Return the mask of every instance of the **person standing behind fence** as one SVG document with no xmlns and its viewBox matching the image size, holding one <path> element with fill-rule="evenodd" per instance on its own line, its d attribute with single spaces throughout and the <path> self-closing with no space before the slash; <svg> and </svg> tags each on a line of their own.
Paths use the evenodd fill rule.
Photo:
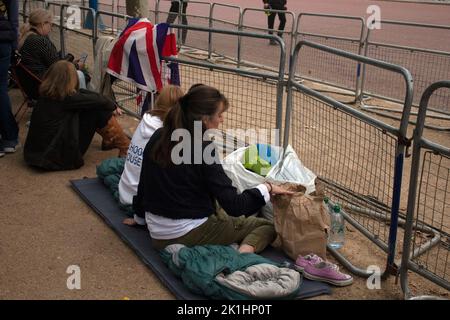
<svg viewBox="0 0 450 320">
<path fill-rule="evenodd" d="M 182 6 L 182 11 L 181 16 L 182 20 L 182 24 L 187 26 L 188 24 L 186 13 L 188 2 L 188 0 L 178 0 L 176 1 L 171 1 L 171 6 L 169 12 L 170 12 L 167 19 L 166 23 L 172 24 L 175 20 L 179 13 L 180 8 L 179 7 L 181 2 Z M 187 29 L 183 29 L 182 32 L 182 44 L 185 44 L 186 39 L 187 35 Z"/>
<path fill-rule="evenodd" d="M 17 47 L 18 27 L 18 21 L 19 17 L 18 8 L 18 1 L 12 0 L 0 0 L 0 136 L 0 157 L 4 156 L 7 153 L 15 152 L 18 144 L 18 127 L 11 110 L 11 102 L 8 93 L 8 70 L 10 66 L 11 56 Z"/>
<path fill-rule="evenodd" d="M 268 15 L 268 29 L 270 29 L 269 34 L 272 35 L 273 33 L 275 18 L 278 13 L 278 16 L 280 21 L 278 31 L 278 36 L 282 38 L 286 22 L 286 16 L 284 12 L 279 12 L 277 13 L 273 12 L 269 12 Z M 286 3 L 287 5 L 287 0 L 263 0 L 264 6 L 265 9 L 278 10 L 287 10 Z M 272 45 L 276 45 L 277 43 L 272 38 L 269 43 Z"/>
</svg>

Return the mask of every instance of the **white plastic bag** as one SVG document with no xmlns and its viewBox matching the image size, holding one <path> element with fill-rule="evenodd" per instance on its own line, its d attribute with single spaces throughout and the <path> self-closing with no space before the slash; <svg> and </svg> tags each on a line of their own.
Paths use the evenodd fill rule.
<svg viewBox="0 0 450 320">
<path fill-rule="evenodd" d="M 246 150 L 248 147 L 239 148 L 224 158 L 223 167 L 225 172 L 240 193 L 247 189 L 256 187 L 258 185 L 267 181 L 278 183 L 288 182 L 302 185 L 306 187 L 306 195 L 315 191 L 315 181 L 316 175 L 310 170 L 304 166 L 291 146 L 289 144 L 284 155 L 284 159 L 279 159 L 272 167 L 266 176 L 266 178 L 246 169 L 242 163 L 242 159 Z M 270 202 L 261 209 L 262 216 L 273 221 L 273 208 Z M 271 146 L 272 154 L 278 155 L 282 155 L 282 147 Z"/>
</svg>

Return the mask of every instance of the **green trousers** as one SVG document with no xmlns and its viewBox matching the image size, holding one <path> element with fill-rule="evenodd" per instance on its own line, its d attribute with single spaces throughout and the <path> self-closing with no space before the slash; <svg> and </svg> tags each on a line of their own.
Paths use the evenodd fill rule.
<svg viewBox="0 0 450 320">
<path fill-rule="evenodd" d="M 162 250 L 167 246 L 175 243 L 190 246 L 211 244 L 214 245 L 229 245 L 233 243 L 247 244 L 254 247 L 256 252 L 261 252 L 264 248 L 275 240 L 276 234 L 273 223 L 266 219 L 262 218 L 239 216 L 241 217 L 232 217 L 228 215 L 220 208 L 217 213 L 209 217 L 206 222 L 191 231 L 185 235 L 175 239 L 164 240 L 152 239 L 152 245 L 157 249 Z"/>
</svg>

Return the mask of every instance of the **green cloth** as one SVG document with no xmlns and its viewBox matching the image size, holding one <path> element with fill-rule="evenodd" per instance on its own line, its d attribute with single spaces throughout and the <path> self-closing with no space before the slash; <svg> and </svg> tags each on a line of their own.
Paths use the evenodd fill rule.
<svg viewBox="0 0 450 320">
<path fill-rule="evenodd" d="M 156 239 L 152 239 L 152 245 L 158 249 L 163 249 L 167 246 L 173 244 L 182 244 L 188 246 L 213 244 L 218 245 L 227 245 L 233 243 L 241 243 L 250 245 L 254 247 L 256 252 L 260 252 L 276 239 L 276 233 L 272 222 L 268 220 L 251 216 L 249 217 L 242 216 L 236 217 L 229 216 L 223 209 L 218 209 L 216 213 L 208 217 L 207 221 L 183 236 L 173 239 L 164 240 Z"/>
<path fill-rule="evenodd" d="M 127 205 L 123 204 L 119 201 L 119 193 L 118 186 L 122 173 L 124 169 L 125 162 L 125 158 L 112 158 L 104 160 L 98 167 L 96 171 L 97 175 L 103 182 L 108 188 L 121 209 L 126 212 L 127 216 L 134 217 L 134 212 L 131 205 Z"/>
<path fill-rule="evenodd" d="M 185 247 L 180 249 L 178 253 L 178 266 L 171 260 L 172 255 L 164 249 L 161 253 L 161 257 L 168 266 L 170 270 L 180 277 L 185 285 L 194 293 L 204 295 L 213 299 L 247 300 L 251 298 L 219 284 L 214 278 L 222 272 L 228 274 L 238 271 L 243 271 L 248 267 L 257 264 L 266 263 L 279 266 L 274 262 L 256 254 L 241 254 L 230 246 L 210 245 Z"/>
<path fill-rule="evenodd" d="M 247 149 L 244 154 L 244 156 L 242 160 L 242 163 L 246 169 L 256 173 L 264 177 L 266 176 L 271 168 L 271 164 L 270 163 L 259 156 L 259 151 L 256 145 L 252 145 L 247 148 Z"/>
</svg>

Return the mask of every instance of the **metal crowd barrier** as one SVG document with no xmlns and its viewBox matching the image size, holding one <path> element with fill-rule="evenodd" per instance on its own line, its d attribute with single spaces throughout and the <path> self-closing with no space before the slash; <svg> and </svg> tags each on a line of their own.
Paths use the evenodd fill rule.
<svg viewBox="0 0 450 320">
<path fill-rule="evenodd" d="M 112 88 L 116 98 L 116 101 L 126 113 L 134 117 L 139 118 L 141 117 L 141 111 L 136 100 L 139 91 L 135 85 L 118 79 L 113 84 Z M 93 41 L 93 45 L 95 49 L 98 38 L 103 35 L 118 37 L 121 31 L 126 27 L 128 20 L 133 17 L 124 14 L 99 11 L 97 13 L 95 26 L 98 26 L 100 20 L 107 21 L 115 21 L 117 29 L 113 29 L 111 33 L 100 29 L 97 27 L 95 31 L 95 35 Z"/>
<path fill-rule="evenodd" d="M 42 8 L 46 8 L 47 6 L 46 1 L 44 0 L 31 0 L 33 1 L 27 0 L 19 0 L 19 10 L 22 10 L 18 13 L 22 16 L 24 24 L 25 22 L 26 24 L 29 13 L 35 9 Z"/>
<path fill-rule="evenodd" d="M 409 70 L 415 79 L 416 89 L 416 94 L 414 98 L 413 105 L 418 106 L 420 97 L 427 86 L 441 79 L 450 79 L 450 52 L 420 48 L 420 43 L 416 47 L 397 45 L 399 44 L 374 41 L 371 39 L 377 34 L 377 30 L 372 30 L 368 29 L 364 52 L 365 56 L 379 59 L 404 66 Z M 397 80 L 391 75 L 369 68 L 363 68 L 363 77 L 360 100 L 361 100 L 361 107 L 365 110 L 379 113 L 386 116 L 386 111 L 393 113 L 401 113 L 403 110 L 396 110 L 392 108 L 366 105 L 363 101 L 363 95 L 381 98 L 388 101 L 401 102 L 401 91 L 399 87 L 395 85 Z M 411 30 L 428 30 L 431 32 L 442 32 L 441 38 L 450 37 L 450 26 L 412 23 L 408 22 L 380 20 L 383 30 L 387 28 L 399 28 L 407 27 Z M 429 111 L 433 111 L 435 118 L 450 121 L 450 93 L 443 93 L 441 94 L 436 94 L 430 101 Z M 447 129 L 437 126 L 433 129 Z M 391 115 L 390 118 L 399 118 Z"/>
<path fill-rule="evenodd" d="M 401 286 L 406 298 L 410 298 L 411 292 L 408 283 L 408 271 L 411 270 L 445 289 L 450 290 L 450 154 L 450 148 L 436 143 L 424 137 L 424 125 L 426 120 L 428 106 L 433 95 L 446 88 L 446 94 L 450 93 L 450 80 L 435 82 L 427 88 L 421 98 L 417 123 L 414 133 L 414 145 L 411 170 L 406 222 L 404 238 L 402 261 L 400 271 Z"/>
<path fill-rule="evenodd" d="M 179 29 L 186 28 L 191 31 L 226 35 L 236 37 L 265 40 L 274 39 L 277 43 L 276 49 L 279 53 L 278 57 L 279 65 L 277 72 L 245 70 L 234 65 L 220 64 L 186 58 L 170 58 L 164 57 L 165 60 L 178 63 L 180 69 L 181 85 L 186 92 L 192 84 L 203 83 L 216 87 L 229 98 L 231 106 L 227 112 L 227 115 L 222 129 L 265 129 L 270 130 L 274 128 L 278 130 L 276 134 L 269 133 L 268 141 L 281 141 L 283 105 L 283 97 L 286 51 L 284 43 L 279 37 L 262 34 L 225 30 L 213 29 L 180 25 L 172 25 L 173 28 Z"/>
<path fill-rule="evenodd" d="M 384 277 L 395 271 L 395 252 L 404 157 L 408 142 L 406 136 L 409 117 L 413 96 L 413 81 L 409 71 L 402 67 L 392 64 L 358 55 L 304 40 L 297 43 L 290 62 L 286 115 L 284 134 L 284 147 L 289 143 L 293 146 L 304 165 L 313 171 L 326 185 L 326 191 L 332 200 L 341 204 L 345 210 L 344 217 L 353 226 L 388 254 Z M 300 49 L 309 48 L 315 51 L 338 56 L 396 73 L 401 76 L 406 93 L 404 99 L 404 110 L 400 127 L 394 127 L 307 87 L 295 79 L 296 69 L 299 61 Z M 334 250 L 329 251 L 352 272 L 361 276 L 369 276 L 368 272 L 353 265 Z"/>
<path fill-rule="evenodd" d="M 307 13 L 301 13 L 298 15 L 295 35 L 294 44 L 299 40 L 307 40 L 357 54 L 362 56 L 365 32 L 365 23 L 364 18 L 353 16 Z M 336 56 L 331 59 L 324 59 L 324 55 L 304 55 L 301 63 L 304 70 L 307 65 L 307 72 L 298 75 L 299 78 L 309 80 L 353 92 L 356 100 L 359 95 L 361 76 L 361 64 L 355 61 L 349 61 Z M 307 25 L 301 23 L 308 18 L 314 18 L 322 20 L 326 20 L 352 23 L 360 25 L 359 29 L 355 29 L 359 34 L 345 37 L 329 33 L 307 32 Z"/>
<path fill-rule="evenodd" d="M 238 31 L 243 31 L 239 27 L 240 19 L 242 15 L 242 11 L 241 7 L 233 5 L 224 4 L 216 3 L 212 3 L 210 10 L 209 21 L 209 28 L 221 29 L 218 24 L 222 26 L 223 30 L 225 26 L 229 27 L 227 29 Z M 226 20 L 222 18 L 214 16 L 217 12 L 218 8 L 221 8 L 227 10 L 237 10 L 239 14 L 238 13 L 238 18 L 236 22 Z M 213 52 L 216 55 L 220 55 L 216 48 L 213 47 L 214 40 L 212 32 L 208 34 L 208 59 L 211 60 L 213 56 Z M 226 52 L 222 52 L 221 55 L 224 56 L 229 56 L 230 53 Z M 236 57 L 239 62 L 239 49 L 237 49 Z M 241 39 L 239 36 L 238 41 L 238 48 L 240 48 Z"/>
<path fill-rule="evenodd" d="M 240 17 L 239 30 L 243 31 L 250 30 L 253 32 L 270 33 L 276 34 L 281 33 L 289 53 L 292 51 L 293 39 L 296 20 L 295 14 L 290 11 L 269 9 L 249 8 L 244 8 Z M 267 25 L 267 21 L 264 21 L 265 27 L 259 27 L 250 23 L 251 14 L 259 13 L 267 19 L 266 12 L 272 14 L 284 13 L 286 17 L 286 24 L 283 31 L 278 31 L 277 26 L 277 20 L 275 18 L 274 29 L 269 29 Z M 267 50 L 261 50 L 258 55 L 258 62 L 262 68 L 273 67 L 274 54 L 270 48 Z M 241 41 L 238 46 L 238 64 L 240 64 L 242 55 L 243 47 Z M 251 43 L 245 43 L 245 46 L 251 48 Z"/>
<path fill-rule="evenodd" d="M 88 53 L 88 57 L 86 62 L 86 66 L 93 67 L 93 58 L 94 54 L 93 45 L 93 40 L 95 36 L 95 29 L 96 13 L 92 8 L 78 6 L 78 8 L 83 17 L 90 14 L 93 24 L 92 29 L 84 29 L 84 22 L 82 19 L 80 26 L 75 26 L 69 25 L 68 17 L 72 14 L 68 9 L 72 5 L 68 4 L 62 4 L 58 2 L 47 2 L 47 10 L 51 11 L 58 22 L 54 24 L 59 28 L 56 33 L 54 29 L 49 35 L 53 42 L 61 52 L 62 56 L 64 56 L 68 53 L 72 53 L 75 57 L 79 57 L 84 53 Z"/>
</svg>

